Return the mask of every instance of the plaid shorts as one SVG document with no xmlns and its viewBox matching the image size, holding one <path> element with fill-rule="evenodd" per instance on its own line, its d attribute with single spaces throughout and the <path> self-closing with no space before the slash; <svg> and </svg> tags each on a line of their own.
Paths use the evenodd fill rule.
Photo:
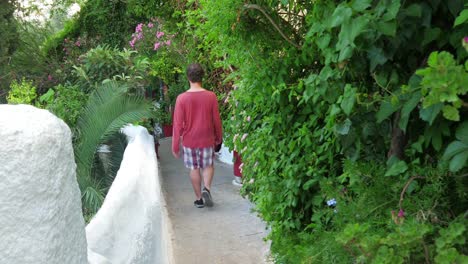
<svg viewBox="0 0 468 264">
<path fill-rule="evenodd" d="M 201 148 L 193 148 L 183 147 L 184 159 L 184 163 L 187 168 L 192 169 L 204 168 L 213 165 L 214 150 L 213 147 Z"/>
</svg>

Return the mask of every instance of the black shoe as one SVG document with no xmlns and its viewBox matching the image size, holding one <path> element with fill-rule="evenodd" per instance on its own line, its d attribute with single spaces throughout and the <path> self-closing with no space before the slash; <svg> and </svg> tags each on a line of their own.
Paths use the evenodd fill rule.
<svg viewBox="0 0 468 264">
<path fill-rule="evenodd" d="M 198 199 L 200 200 L 195 200 L 194 202 L 194 206 L 196 206 L 198 208 L 203 208 L 204 206 L 204 204 L 203 199 Z"/>
<path fill-rule="evenodd" d="M 206 206 L 211 207 L 213 206 L 213 202 L 211 194 L 209 190 L 205 187 L 203 189 L 202 196 L 206 205 Z"/>
</svg>

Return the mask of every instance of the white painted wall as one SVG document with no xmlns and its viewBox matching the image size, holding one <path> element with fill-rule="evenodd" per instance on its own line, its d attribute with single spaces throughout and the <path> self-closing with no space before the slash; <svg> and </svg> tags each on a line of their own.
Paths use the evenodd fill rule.
<svg viewBox="0 0 468 264">
<path fill-rule="evenodd" d="M 132 126 L 123 129 L 130 139 L 119 171 L 101 208 L 86 228 L 82 217 L 80 193 L 76 179 L 74 158 L 70 130 L 64 122 L 47 111 L 26 105 L 0 105 L 0 264 L 82 264 L 86 263 L 97 264 L 151 264 L 156 263 L 160 264 L 173 263 L 171 239 L 172 230 L 162 194 L 153 140 L 145 128 Z"/>
<path fill-rule="evenodd" d="M 0 105 L 0 263 L 5 264 L 64 264 L 78 264 L 87 263 L 86 256 L 86 242 L 84 221 L 81 212 L 81 200 L 75 172 L 76 168 L 71 140 L 71 132 L 64 122 L 45 110 L 41 110 L 29 105 Z"/>
<path fill-rule="evenodd" d="M 86 234 L 88 242 L 88 259 L 91 264 L 129 264 L 172 263 L 172 250 L 170 237 L 171 229 L 161 189 L 160 181 L 155 154 L 153 139 L 143 127 L 130 126 L 123 129 L 129 139 L 129 143 L 125 151 L 123 160 L 117 175 L 111 187 L 101 208 L 86 228 Z"/>
</svg>

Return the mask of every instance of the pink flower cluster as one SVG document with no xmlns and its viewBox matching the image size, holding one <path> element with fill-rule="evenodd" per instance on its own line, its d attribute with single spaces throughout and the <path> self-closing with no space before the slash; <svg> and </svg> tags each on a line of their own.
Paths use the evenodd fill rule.
<svg viewBox="0 0 468 264">
<path fill-rule="evenodd" d="M 128 42 L 132 49 L 137 49 L 137 44 L 142 42 L 146 42 L 146 44 L 140 44 L 146 46 L 147 50 L 150 47 L 155 51 L 164 46 L 169 46 L 172 44 L 170 39 L 167 36 L 164 32 L 157 29 L 157 23 L 156 25 L 151 22 L 147 24 L 140 23 L 136 26 L 135 31 L 132 35 L 132 39 Z M 163 37 L 166 36 L 166 38 Z"/>
</svg>

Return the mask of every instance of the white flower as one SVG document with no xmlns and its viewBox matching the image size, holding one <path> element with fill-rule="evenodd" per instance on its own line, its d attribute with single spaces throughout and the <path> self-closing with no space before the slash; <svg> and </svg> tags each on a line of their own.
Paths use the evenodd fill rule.
<svg viewBox="0 0 468 264">
<path fill-rule="evenodd" d="M 333 198 L 327 201 L 327 205 L 330 207 L 335 206 L 337 203 L 335 198 Z"/>
<path fill-rule="evenodd" d="M 246 138 L 248 135 L 247 133 L 244 133 L 241 139 L 241 142 L 243 142 Z"/>
</svg>

